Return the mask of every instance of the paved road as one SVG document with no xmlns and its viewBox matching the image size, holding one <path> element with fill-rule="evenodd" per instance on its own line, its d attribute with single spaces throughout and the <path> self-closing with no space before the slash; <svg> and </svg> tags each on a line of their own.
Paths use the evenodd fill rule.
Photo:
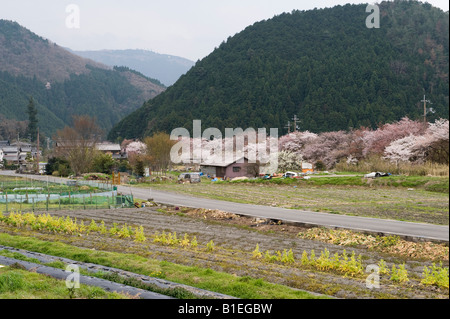
<svg viewBox="0 0 450 319">
<path fill-rule="evenodd" d="M 372 218 L 332 214 L 265 206 L 246 204 L 194 197 L 149 189 L 144 189 L 125 187 L 122 186 L 117 189 L 124 193 L 128 193 L 132 192 L 135 197 L 143 199 L 153 198 L 157 202 L 173 205 L 197 208 L 218 209 L 228 212 L 255 217 L 275 219 L 287 222 L 291 222 L 303 224 L 318 225 L 328 227 L 343 228 L 382 234 L 393 234 L 406 237 L 430 239 L 440 241 L 449 241 L 449 227 L 436 225 Z"/>
<path fill-rule="evenodd" d="M 146 199 L 152 198 L 154 201 L 170 205 L 190 207 L 194 208 L 217 209 L 228 212 L 254 217 L 267 218 L 308 225 L 315 225 L 336 228 L 342 228 L 389 235 L 398 235 L 404 237 L 409 237 L 415 239 L 423 239 L 449 242 L 449 226 L 444 226 L 420 223 L 415 223 L 391 220 L 351 216 L 333 214 L 281 208 L 230 202 L 210 199 L 200 198 L 184 195 L 148 189 L 124 186 L 119 186 L 117 190 L 127 195 L 131 193 L 137 198 Z M 33 178 L 46 180 L 46 176 L 32 176 Z M 9 175 L 15 175 L 11 172 L 4 172 L 0 171 L 0 174 Z M 52 176 L 51 180 L 55 180 Z"/>
</svg>

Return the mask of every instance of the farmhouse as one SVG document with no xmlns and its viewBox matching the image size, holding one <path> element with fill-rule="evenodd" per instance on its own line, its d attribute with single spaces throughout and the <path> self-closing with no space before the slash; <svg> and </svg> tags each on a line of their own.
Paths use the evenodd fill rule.
<svg viewBox="0 0 450 319">
<path fill-rule="evenodd" d="M 126 158 L 126 154 L 121 150 L 121 145 L 117 144 L 106 142 L 95 143 L 94 141 L 73 141 L 65 140 L 55 142 L 55 148 L 61 150 L 66 149 L 70 149 L 78 147 L 86 147 L 90 148 L 94 147 L 97 150 L 105 154 L 110 154 L 115 159 L 119 159 Z"/>
<path fill-rule="evenodd" d="M 115 159 L 119 159 L 124 158 L 125 153 L 124 155 L 122 152 L 121 146 L 118 144 L 111 143 L 105 142 L 100 143 L 96 144 L 96 149 L 103 153 L 113 155 L 111 156 Z"/>
<path fill-rule="evenodd" d="M 20 148 L 19 148 L 16 146 L 7 146 L 2 148 L 3 154 L 3 159 L 9 162 L 18 162 L 20 154 Z"/>
<path fill-rule="evenodd" d="M 259 172 L 259 165 L 256 163 L 251 163 L 245 156 L 239 159 L 232 162 L 212 163 L 213 164 L 203 163 L 200 165 L 200 169 L 203 174 L 208 176 L 226 179 L 232 179 L 238 177 L 254 177 L 258 176 Z"/>
</svg>

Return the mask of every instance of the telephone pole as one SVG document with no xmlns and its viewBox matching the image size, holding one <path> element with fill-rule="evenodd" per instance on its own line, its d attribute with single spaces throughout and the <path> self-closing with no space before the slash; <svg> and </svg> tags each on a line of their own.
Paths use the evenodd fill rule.
<svg viewBox="0 0 450 319">
<path fill-rule="evenodd" d="M 424 103 L 424 123 L 428 122 L 427 121 L 426 119 L 427 111 L 427 103 L 432 104 L 431 101 L 426 99 L 426 95 L 424 95 L 424 97 L 422 101 L 420 101 Z"/>
<path fill-rule="evenodd" d="M 39 131 L 39 126 L 37 129 L 37 151 L 36 155 L 37 159 L 37 174 L 40 175 L 40 171 L 39 158 L 39 153 L 40 143 L 39 138 L 40 140 Z"/>
<path fill-rule="evenodd" d="M 291 123 L 292 122 L 288 121 L 287 125 L 284 127 L 288 129 L 288 134 L 290 134 L 290 131 Z"/>
<path fill-rule="evenodd" d="M 294 124 L 294 132 L 297 132 L 297 123 L 299 123 L 302 121 L 296 117 L 298 116 L 296 115 L 295 114 L 293 118 Z"/>
</svg>

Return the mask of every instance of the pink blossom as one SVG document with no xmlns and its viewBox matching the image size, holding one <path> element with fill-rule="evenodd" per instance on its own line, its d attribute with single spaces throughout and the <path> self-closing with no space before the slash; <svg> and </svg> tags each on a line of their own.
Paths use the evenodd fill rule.
<svg viewBox="0 0 450 319">
<path fill-rule="evenodd" d="M 370 154 L 383 154 L 387 146 L 388 146 L 394 141 L 408 136 L 412 134 L 416 136 L 421 135 L 425 132 L 426 127 L 423 122 L 417 121 L 413 121 L 406 117 L 403 117 L 400 121 L 393 123 L 384 125 L 374 131 L 368 131 L 363 138 L 365 146 L 363 150 L 363 155 L 364 157 Z"/>
</svg>

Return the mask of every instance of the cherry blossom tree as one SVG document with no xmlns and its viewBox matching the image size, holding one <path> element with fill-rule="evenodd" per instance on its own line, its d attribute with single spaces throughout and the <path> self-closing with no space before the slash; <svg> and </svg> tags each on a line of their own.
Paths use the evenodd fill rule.
<svg viewBox="0 0 450 319">
<path fill-rule="evenodd" d="M 428 124 L 428 127 L 424 133 L 419 135 L 410 134 L 409 136 L 392 141 L 386 148 L 384 152 L 384 158 L 395 162 L 402 161 L 408 161 L 420 163 L 428 160 L 430 161 L 447 164 L 449 163 L 449 121 L 445 119 L 440 119 L 433 123 Z"/>
<path fill-rule="evenodd" d="M 301 155 L 298 154 L 293 152 L 285 151 L 281 151 L 279 152 L 278 153 L 278 171 L 282 172 L 291 171 L 301 171 L 302 167 L 301 165 L 302 159 Z"/>
<path fill-rule="evenodd" d="M 318 136 L 317 134 L 307 131 L 302 132 L 296 132 L 292 133 L 282 136 L 279 140 L 279 151 L 286 151 L 295 153 L 300 154 L 302 153 L 302 149 L 308 144 L 314 141 Z"/>
<path fill-rule="evenodd" d="M 414 155 L 419 159 L 423 161 L 426 160 L 440 163 L 445 164 L 449 164 L 449 121 L 446 119 L 440 119 L 435 121 L 435 123 L 430 123 L 425 133 L 421 137 L 417 139 L 416 143 L 413 148 Z"/>
<path fill-rule="evenodd" d="M 362 154 L 365 157 L 372 154 L 384 155 L 383 154 L 386 148 L 394 141 L 401 139 L 410 135 L 418 136 L 423 134 L 427 128 L 422 121 L 413 121 L 406 117 L 397 122 L 386 124 L 373 131 L 367 131 L 363 138 L 364 142 L 364 148 Z"/>
<path fill-rule="evenodd" d="M 326 164 L 327 168 L 331 168 L 342 159 L 348 157 L 349 153 L 349 148 L 351 140 L 351 135 L 344 131 L 336 131 L 332 132 L 327 132 L 319 134 L 318 138 L 314 139 L 307 144 L 305 146 L 303 150 L 303 158 L 310 162 L 315 162 L 320 160 Z"/>
<path fill-rule="evenodd" d="M 147 149 L 147 147 L 145 143 L 138 141 L 133 141 L 129 143 L 124 147 L 122 146 L 127 154 L 145 154 Z"/>
<path fill-rule="evenodd" d="M 410 134 L 409 136 L 393 141 L 390 145 L 386 147 L 384 154 L 384 158 L 397 163 L 400 161 L 410 161 L 414 158 L 417 159 L 417 156 L 415 150 L 419 140 L 423 139 L 423 136 L 417 136 Z"/>
</svg>

